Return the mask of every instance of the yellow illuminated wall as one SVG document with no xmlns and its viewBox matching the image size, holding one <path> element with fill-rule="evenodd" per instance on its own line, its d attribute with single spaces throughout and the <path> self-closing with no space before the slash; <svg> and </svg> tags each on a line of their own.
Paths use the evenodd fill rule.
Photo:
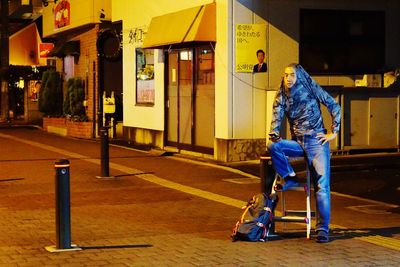
<svg viewBox="0 0 400 267">
<path fill-rule="evenodd" d="M 123 60 L 124 126 L 164 131 L 164 56 L 162 50 L 156 49 L 154 54 L 155 58 L 155 107 L 147 107 L 135 106 L 135 80 L 133 76 L 135 72 L 135 48 L 141 46 L 141 42 L 136 42 L 129 37 L 136 30 L 146 31 L 153 17 L 205 4 L 216 2 L 216 25 L 215 68 L 215 137 L 219 139 L 261 139 L 266 137 L 271 119 L 272 103 L 281 80 L 284 67 L 290 63 L 299 61 L 299 37 L 300 9 L 306 8 L 325 9 L 346 9 L 351 10 L 370 9 L 385 10 L 389 22 L 393 21 L 399 9 L 398 0 L 387 0 L 385 7 L 378 1 L 367 1 L 363 0 L 345 1 L 331 0 L 327 1 L 311 0 L 300 1 L 292 0 L 265 0 L 261 1 L 247 0 L 217 0 L 213 1 L 199 0 L 175 0 L 142 1 L 136 0 L 112 0 L 112 15 L 113 21 L 123 20 L 123 44 L 124 56 Z M 251 73 L 235 73 L 236 60 L 235 29 L 236 24 L 266 24 L 266 61 L 268 65 L 268 72 L 255 74 Z M 314 78 L 323 85 L 338 85 L 351 86 L 354 82 L 351 76 L 318 76 Z M 387 63 L 394 64 L 399 61 L 400 55 L 398 41 L 387 40 Z M 399 40 L 400 32 L 395 29 L 395 23 L 387 24 L 387 36 Z"/>
<path fill-rule="evenodd" d="M 111 20 L 111 0 L 60 0 L 55 4 L 50 1 L 48 6 L 43 8 L 43 33 L 44 37 L 51 36 L 61 32 L 79 27 L 85 25 L 93 23 L 97 23 L 101 22 L 101 17 L 104 17 L 105 20 Z M 69 2 L 70 10 L 69 15 L 68 13 L 70 24 L 68 25 L 57 29 L 55 26 L 55 11 L 56 5 L 59 5 L 63 1 Z"/>
<path fill-rule="evenodd" d="M 135 76 L 136 71 L 135 60 L 135 48 L 142 45 L 141 41 L 130 38 L 134 33 L 140 30 L 146 32 L 152 17 L 158 16 L 185 9 L 211 3 L 214 1 L 210 0 L 177 0 L 173 1 L 167 0 L 148 1 L 132 0 L 112 0 L 112 20 L 115 21 L 123 20 L 123 57 L 123 92 L 124 96 L 123 101 L 124 126 L 126 126 L 164 131 L 164 56 L 162 50 L 156 49 L 154 53 L 155 65 L 154 63 L 155 101 L 154 106 L 150 107 L 137 106 L 135 98 L 136 83 Z"/>
<path fill-rule="evenodd" d="M 10 36 L 9 43 L 10 50 L 9 55 L 9 61 L 11 65 L 25 65 L 23 66 L 32 65 L 46 65 L 46 59 L 39 59 L 39 45 L 41 41 L 35 22 L 14 34 Z"/>
</svg>

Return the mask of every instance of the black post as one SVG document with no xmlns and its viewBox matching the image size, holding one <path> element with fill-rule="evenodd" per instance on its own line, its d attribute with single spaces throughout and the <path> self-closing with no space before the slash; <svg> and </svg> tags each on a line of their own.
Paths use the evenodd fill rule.
<svg viewBox="0 0 400 267">
<path fill-rule="evenodd" d="M 55 176 L 56 194 L 56 236 L 57 240 L 56 249 L 71 249 L 71 235 L 70 212 L 70 173 L 69 169 L 70 165 L 69 161 L 65 159 L 62 159 L 55 162 L 56 178 Z"/>
<path fill-rule="evenodd" d="M 268 155 L 264 155 L 260 157 L 260 170 L 261 188 L 261 192 L 270 195 L 272 191 L 272 187 L 275 177 L 275 171 L 272 162 L 271 156 Z"/>
<path fill-rule="evenodd" d="M 98 73 L 98 102 L 97 121 L 99 134 L 101 135 L 101 132 L 100 132 L 104 125 L 103 118 L 103 111 L 104 113 L 103 106 L 103 95 L 105 90 L 104 87 L 104 76 L 103 78 L 104 72 L 104 59 L 103 55 L 99 54 L 98 59 L 98 69 L 97 67 Z"/>
<path fill-rule="evenodd" d="M 8 97 L 9 91 L 8 85 L 9 79 L 9 0 L 1 0 L 0 5 L 1 3 L 1 9 L 0 20 L 1 24 L 0 39 L 0 120 L 5 119 L 9 120 L 9 101 Z"/>
<path fill-rule="evenodd" d="M 261 193 L 265 193 L 266 195 L 271 197 L 277 201 L 277 196 L 271 196 L 272 188 L 274 182 L 275 176 L 275 169 L 274 169 L 271 156 L 268 154 L 260 156 L 260 169 L 261 189 Z M 275 231 L 275 221 L 273 220 L 270 227 L 267 235 L 269 239 L 274 238 L 278 236 Z M 273 209 L 273 216 L 275 216 L 275 212 Z M 276 203 L 273 204 L 276 205 Z"/>
<path fill-rule="evenodd" d="M 98 130 L 96 133 L 96 115 L 97 117 L 96 110 L 96 63 L 97 62 L 93 61 L 93 101 L 93 122 L 92 137 L 95 138 L 98 134 Z"/>
<path fill-rule="evenodd" d="M 100 130 L 101 142 L 101 177 L 109 177 L 109 146 L 108 131 L 110 127 L 109 126 L 105 126 Z"/>
</svg>

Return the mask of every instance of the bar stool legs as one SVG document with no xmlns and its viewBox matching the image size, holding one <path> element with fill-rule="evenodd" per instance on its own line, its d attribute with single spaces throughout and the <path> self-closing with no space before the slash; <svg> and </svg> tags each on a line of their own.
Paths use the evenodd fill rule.
<svg viewBox="0 0 400 267">
<path fill-rule="evenodd" d="M 311 211 L 311 180 L 310 175 L 307 169 L 307 176 L 306 183 L 302 184 L 302 186 L 292 188 L 286 191 L 279 192 L 275 192 L 274 188 L 277 183 L 282 183 L 284 179 L 277 174 L 276 173 L 274 183 L 272 189 L 272 194 L 280 193 L 280 197 L 282 212 L 282 216 L 274 216 L 274 222 L 283 222 L 285 227 L 287 222 L 291 222 L 304 223 L 306 224 L 306 233 L 307 239 L 310 239 L 312 224 L 312 219 L 315 215 L 315 213 Z M 304 191 L 306 195 L 306 210 L 291 210 L 287 209 L 287 205 L 286 200 L 288 191 Z M 275 230 L 275 224 L 273 228 Z"/>
</svg>

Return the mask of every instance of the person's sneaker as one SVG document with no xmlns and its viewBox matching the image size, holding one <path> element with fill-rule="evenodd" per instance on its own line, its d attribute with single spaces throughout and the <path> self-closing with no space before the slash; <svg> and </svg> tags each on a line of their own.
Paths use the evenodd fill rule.
<svg viewBox="0 0 400 267">
<path fill-rule="evenodd" d="M 326 232 L 322 230 L 318 231 L 317 230 L 317 234 L 316 241 L 318 243 L 325 243 L 329 242 L 329 234 Z"/>
<path fill-rule="evenodd" d="M 275 192 L 281 192 L 283 188 L 282 184 L 280 183 L 276 183 L 278 184 L 275 184 L 274 188 L 273 188 Z"/>
</svg>

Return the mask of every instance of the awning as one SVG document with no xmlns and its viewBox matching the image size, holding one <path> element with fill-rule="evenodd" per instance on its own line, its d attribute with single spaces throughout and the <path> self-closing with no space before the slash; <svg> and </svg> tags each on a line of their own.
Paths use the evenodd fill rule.
<svg viewBox="0 0 400 267">
<path fill-rule="evenodd" d="M 78 40 L 74 41 L 69 41 L 56 46 L 49 52 L 48 57 L 63 57 L 71 55 L 74 56 L 79 56 L 80 54 L 80 41 Z"/>
<path fill-rule="evenodd" d="M 167 45 L 199 41 L 202 42 L 208 41 L 216 42 L 216 4 L 213 3 L 183 10 L 152 18 L 150 25 L 143 44 L 142 48 L 155 48 Z"/>
</svg>

